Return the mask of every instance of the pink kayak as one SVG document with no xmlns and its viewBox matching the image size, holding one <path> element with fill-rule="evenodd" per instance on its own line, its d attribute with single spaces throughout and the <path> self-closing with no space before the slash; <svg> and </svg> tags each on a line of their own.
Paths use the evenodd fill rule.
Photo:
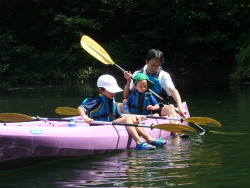
<svg viewBox="0 0 250 188">
<path fill-rule="evenodd" d="M 0 123 L 0 169 L 12 169 L 47 161 L 53 160 L 61 158 L 90 156 L 93 155 L 102 154 L 124 149 L 134 148 L 136 145 L 135 143 L 128 133 L 125 126 L 117 125 L 107 125 L 89 126 L 88 124 L 80 122 L 75 122 L 76 127 L 69 127 L 70 122 L 60 121 L 53 121 L 42 120 L 38 121 L 9 123 Z M 165 138 L 170 135 L 170 132 L 159 130 L 161 129 L 155 129 L 145 128 L 151 137 L 157 138 Z M 151 119 L 142 122 L 141 124 L 155 124 L 169 123 L 169 120 L 155 119 Z M 190 117 L 186 103 L 184 101 L 183 105 L 187 112 L 187 117 Z M 80 116 L 73 118 L 76 119 L 81 120 Z"/>
</svg>

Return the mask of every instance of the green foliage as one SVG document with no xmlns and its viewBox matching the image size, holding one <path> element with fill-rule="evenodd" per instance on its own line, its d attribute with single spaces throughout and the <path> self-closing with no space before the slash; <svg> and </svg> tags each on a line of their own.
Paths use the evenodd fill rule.
<svg viewBox="0 0 250 188">
<path fill-rule="evenodd" d="M 138 54 L 140 54 L 142 52 L 143 48 L 144 47 L 137 43 L 134 43 L 134 39 L 130 36 L 129 36 L 123 35 L 125 36 L 122 36 L 121 40 L 115 40 L 109 43 L 109 44 L 106 49 L 111 52 L 109 53 L 115 62 L 115 63 L 122 67 L 131 68 L 133 67 L 135 63 L 138 59 Z"/>
<path fill-rule="evenodd" d="M 246 40 L 245 45 L 239 48 L 239 52 L 236 56 L 237 64 L 233 69 L 233 71 L 230 75 L 230 79 L 234 81 L 249 81 L 250 79 L 250 44 L 250 40 Z M 247 36 L 249 38 L 250 38 L 248 34 Z"/>
<path fill-rule="evenodd" d="M 230 76 L 230 80 L 241 81 L 249 80 L 249 48 L 250 40 L 249 33 L 250 19 L 250 3 L 246 0 L 220 0 L 216 1 L 212 0 L 201 1 L 195 0 L 186 1 L 182 0 L 175 1 L 157 0 L 124 0 L 62 1 L 52 0 L 48 1 L 40 0 L 26 0 L 25 2 L 12 0 L 1 0 L 0 5 L 1 16 L 0 23 L 0 84 L 47 84 L 86 81 L 107 72 L 120 74 L 119 70 L 115 71 L 113 67 L 103 65 L 85 52 L 79 44 L 82 35 L 86 34 L 98 42 L 110 55 L 115 62 L 126 70 L 135 70 L 143 66 L 146 52 L 152 48 L 157 48 L 163 51 L 167 62 L 167 66 L 178 73 L 178 70 L 185 70 L 185 76 L 195 76 L 197 72 L 210 74 L 223 71 L 228 75 L 233 70 Z"/>
<path fill-rule="evenodd" d="M 80 70 L 79 73 L 78 78 L 81 82 L 85 82 L 92 81 L 102 73 L 99 72 L 101 71 L 92 66 L 87 66 L 87 67 Z"/>
</svg>

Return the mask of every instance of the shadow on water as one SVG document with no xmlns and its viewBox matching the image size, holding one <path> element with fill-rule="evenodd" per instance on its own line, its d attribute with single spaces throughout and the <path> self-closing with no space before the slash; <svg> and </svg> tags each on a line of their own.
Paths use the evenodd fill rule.
<svg viewBox="0 0 250 188">
<path fill-rule="evenodd" d="M 247 133 L 245 134 L 216 134 L 207 132 L 203 135 L 192 136 L 187 139 L 169 138 L 169 143 L 163 147 L 160 147 L 153 151 L 144 151 L 126 150 L 109 154 L 73 159 L 61 160 L 10 171 L 0 171 L 0 187 L 28 187 L 47 187 L 150 187 L 219 187 L 249 187 L 250 163 L 249 165 L 250 152 L 249 148 L 250 144 L 249 136 L 250 132 L 249 125 L 250 87 L 242 85 L 218 84 L 211 83 L 203 84 L 197 84 L 177 83 L 176 87 L 184 88 L 180 91 L 183 101 L 187 101 L 191 116 L 210 117 L 217 120 L 222 123 L 222 127 L 218 128 L 203 126 L 203 128 L 209 131 L 214 131 L 240 133 Z M 20 90 L 8 90 L 1 92 L 0 105 L 1 112 L 14 112 L 21 113 L 33 116 L 38 115 L 48 117 L 62 117 L 55 114 L 54 110 L 59 106 L 77 107 L 82 102 L 83 98 L 87 97 L 97 89 L 91 85 L 88 91 L 82 90 L 83 86 L 58 87 L 39 88 Z M 122 96 L 120 93 L 117 100 L 121 100 Z"/>
</svg>

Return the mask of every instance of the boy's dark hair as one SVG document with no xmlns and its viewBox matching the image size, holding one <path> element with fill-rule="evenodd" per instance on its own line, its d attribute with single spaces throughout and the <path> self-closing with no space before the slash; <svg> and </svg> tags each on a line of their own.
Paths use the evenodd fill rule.
<svg viewBox="0 0 250 188">
<path fill-rule="evenodd" d="M 98 87 L 103 91 L 105 91 L 105 88 L 101 87 Z"/>
<path fill-rule="evenodd" d="M 159 58 L 162 64 L 163 63 L 165 62 L 163 53 L 161 51 L 157 49 L 152 49 L 150 50 L 149 50 L 148 54 L 146 56 L 146 60 L 149 61 L 151 59 L 155 58 Z"/>
</svg>

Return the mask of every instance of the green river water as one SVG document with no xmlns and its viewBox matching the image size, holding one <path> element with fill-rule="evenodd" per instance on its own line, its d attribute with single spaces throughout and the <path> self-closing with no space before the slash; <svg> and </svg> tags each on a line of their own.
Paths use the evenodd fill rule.
<svg viewBox="0 0 250 188">
<path fill-rule="evenodd" d="M 225 188 L 229 187 L 250 188 L 250 139 L 249 135 L 250 131 L 250 85 L 240 85 L 225 83 L 208 83 L 190 84 L 182 82 L 176 85 L 182 95 L 182 100 L 187 102 L 191 116 L 208 117 L 215 119 L 222 123 L 222 127 L 218 128 L 203 126 L 207 131 L 204 135 L 198 135 L 183 139 L 175 138 L 176 139 L 168 138 L 172 142 L 164 146 L 153 151 L 136 151 L 132 149 L 103 155 L 73 159 L 60 160 L 9 171 L 0 171 L 0 187 L 18 188 L 23 187 L 27 188 L 88 187 L 174 187 Z M 63 117 L 53 112 L 57 107 L 64 106 L 76 108 L 80 105 L 84 98 L 93 95 L 97 90 L 94 85 L 82 85 L 78 86 L 65 86 L 0 89 L 0 113 L 14 112 L 33 116 L 39 115 L 41 117 Z M 117 99 L 122 100 L 122 94 L 117 94 Z M 209 131 L 216 131 L 219 133 L 209 132 Z"/>
</svg>

